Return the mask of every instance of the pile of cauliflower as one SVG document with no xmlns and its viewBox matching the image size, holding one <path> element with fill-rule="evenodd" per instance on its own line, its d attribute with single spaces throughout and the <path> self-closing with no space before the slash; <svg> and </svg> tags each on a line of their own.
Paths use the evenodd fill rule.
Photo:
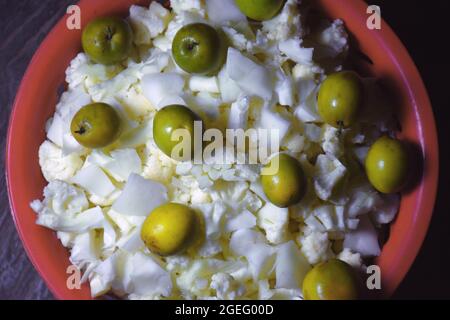
<svg viewBox="0 0 450 320">
<path fill-rule="evenodd" d="M 31 206 L 37 214 L 37 224 L 55 230 L 62 244 L 70 250 L 70 262 L 83 270 L 83 281 L 89 282 L 93 298 L 111 292 L 117 296 L 132 299 L 302 299 L 301 285 L 305 275 L 314 264 L 336 257 L 363 271 L 363 258 L 380 255 L 376 226 L 390 222 L 398 212 L 399 199 L 398 195 L 381 195 L 370 186 L 361 166 L 371 143 L 382 134 L 393 129 L 386 113 L 365 111 L 359 125 L 351 129 L 339 130 L 323 123 L 317 112 L 316 97 L 320 83 L 328 72 L 339 70 L 348 49 L 348 39 L 342 21 L 323 22 L 318 30 L 309 30 L 299 9 L 299 1 L 288 0 L 278 16 L 257 26 L 251 25 L 231 0 L 171 0 L 171 12 L 154 1 L 149 8 L 131 6 L 129 19 L 134 31 L 134 50 L 131 58 L 120 65 L 106 66 L 92 63 L 84 53 L 77 54 L 65 73 L 68 86 L 46 127 L 47 137 L 39 149 L 39 163 L 48 185 L 44 188 L 44 199 L 32 201 Z M 185 104 L 203 118 L 206 127 L 279 129 L 281 150 L 299 159 L 307 176 L 307 193 L 301 203 L 288 208 L 279 208 L 267 201 L 261 186 L 258 165 L 229 164 L 203 165 L 174 161 L 157 148 L 152 137 L 152 121 L 156 111 L 169 104 Z M 202 214 L 205 222 L 205 241 L 195 253 L 162 258 L 151 253 L 140 239 L 140 226 L 153 208 L 169 201 L 187 204 Z M 223 30 L 231 42 L 226 63 L 217 76 L 207 77 L 187 74 L 177 67 L 172 58 L 171 43 L 177 31 L 183 26 L 195 22 L 206 22 Z M 115 107 L 124 119 L 124 132 L 118 142 L 105 149 L 89 150 L 79 145 L 70 132 L 70 120 L 81 107 L 92 102 L 105 102 Z M 371 80 L 364 80 L 369 92 L 367 105 L 377 105 L 379 101 Z M 307 37 L 308 47 L 303 46 Z"/>
</svg>

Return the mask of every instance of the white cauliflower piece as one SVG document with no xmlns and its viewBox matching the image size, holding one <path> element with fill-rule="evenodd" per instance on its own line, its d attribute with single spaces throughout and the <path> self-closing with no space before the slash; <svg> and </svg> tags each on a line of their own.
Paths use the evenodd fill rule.
<svg viewBox="0 0 450 320">
<path fill-rule="evenodd" d="M 113 255 L 98 264 L 92 271 L 89 275 L 89 279 L 91 294 L 92 298 L 98 297 L 102 295 L 107 293 L 111 288 L 111 286 L 116 276 L 116 270 L 117 256 Z"/>
<path fill-rule="evenodd" d="M 362 264 L 361 254 L 352 252 L 349 248 L 344 248 L 337 256 L 338 259 L 343 261 L 355 268 L 359 268 L 363 265 Z"/>
<path fill-rule="evenodd" d="M 71 62 L 69 66 L 66 71 L 66 81 L 68 84 L 69 89 L 74 89 L 79 86 L 80 86 L 86 89 L 112 78 L 123 69 L 121 66 L 115 65 L 108 66 L 100 64 L 94 64 L 90 63 L 89 59 L 85 53 L 79 53 Z"/>
<path fill-rule="evenodd" d="M 250 103 L 250 97 L 246 96 L 242 96 L 236 101 L 231 105 L 228 120 L 228 129 L 246 129 L 248 120 L 248 114 Z"/>
<path fill-rule="evenodd" d="M 392 222 L 398 212 L 400 204 L 400 194 L 384 194 L 380 196 L 383 202 L 376 206 L 375 210 L 372 213 L 372 217 L 373 215 L 375 221 L 380 224 L 387 224 Z"/>
<path fill-rule="evenodd" d="M 370 185 L 368 181 L 364 180 L 360 185 L 355 185 L 350 192 L 349 200 L 346 205 L 346 210 L 348 217 L 353 218 L 366 214 L 374 210 L 378 207 L 382 207 L 383 203 L 382 199 L 377 191 Z"/>
<path fill-rule="evenodd" d="M 134 5 L 130 6 L 130 14 L 129 18 L 134 31 L 134 41 L 137 45 L 150 44 L 152 39 L 163 33 L 167 26 L 171 17 L 170 12 L 157 2 L 152 1 L 150 5 L 149 9 Z"/>
<path fill-rule="evenodd" d="M 322 148 L 326 154 L 332 155 L 337 158 L 341 157 L 344 153 L 343 136 L 344 132 L 342 132 L 338 129 L 331 126 L 326 123 L 323 127 L 323 131 L 321 143 Z"/>
<path fill-rule="evenodd" d="M 144 164 L 143 175 L 146 178 L 150 179 L 169 185 L 174 174 L 176 169 L 176 162 L 172 159 L 166 155 L 158 148 L 151 143 L 148 143 L 146 147 L 147 158 Z"/>
<path fill-rule="evenodd" d="M 271 243 L 275 244 L 279 244 L 287 240 L 288 234 L 289 212 L 287 208 L 280 208 L 276 206 L 269 202 L 267 202 L 264 207 L 261 208 L 258 213 L 258 226 L 264 230 L 266 235 L 267 240 Z"/>
<path fill-rule="evenodd" d="M 261 111 L 261 115 L 257 127 L 260 128 L 269 130 L 268 133 L 269 133 L 268 138 L 270 138 L 269 152 L 275 149 L 273 144 L 271 143 L 276 141 L 276 132 L 278 135 L 278 143 L 281 144 L 281 142 L 288 133 L 292 125 L 291 121 L 283 116 L 279 113 L 270 109 L 269 107 L 264 107 Z"/>
<path fill-rule="evenodd" d="M 154 110 L 149 102 L 142 92 L 141 87 L 136 85 L 133 85 L 127 90 L 120 91 L 116 93 L 116 98 L 118 102 L 122 105 L 127 115 L 132 119 L 138 119 L 147 115 L 153 110 Z"/>
<path fill-rule="evenodd" d="M 241 88 L 238 85 L 235 81 L 230 78 L 227 72 L 227 65 L 225 64 L 218 74 L 219 87 L 222 100 L 225 103 L 231 103 L 237 100 L 240 95 L 242 92 Z"/>
<path fill-rule="evenodd" d="M 328 200 L 331 196 L 334 188 L 341 179 L 343 179 L 347 171 L 347 170 L 339 160 L 334 157 L 326 154 L 322 154 L 318 156 L 315 167 L 314 184 L 315 190 L 318 197 L 323 200 Z"/>
<path fill-rule="evenodd" d="M 236 48 L 241 51 L 250 51 L 252 48 L 252 44 L 247 38 L 245 35 L 239 32 L 235 29 L 231 27 L 225 26 L 221 28 L 231 42 L 232 46 Z"/>
<path fill-rule="evenodd" d="M 305 137 L 298 133 L 294 133 L 292 132 L 286 136 L 283 141 L 282 146 L 283 147 L 287 149 L 290 153 L 298 153 L 302 152 L 305 146 Z"/>
<path fill-rule="evenodd" d="M 149 256 L 140 252 L 136 252 L 131 258 L 132 269 L 129 275 L 132 289 L 128 292 L 141 296 L 157 298 L 157 297 L 162 296 L 167 297 L 171 295 L 173 286 L 170 273 L 165 270 Z"/>
<path fill-rule="evenodd" d="M 194 76 L 191 76 L 188 82 L 189 89 L 194 92 L 202 92 L 215 93 L 219 93 L 219 86 L 217 77 L 208 77 L 196 75 L 192 75 Z"/>
<path fill-rule="evenodd" d="M 116 188 L 110 179 L 102 169 L 96 165 L 92 164 L 86 166 L 82 169 L 72 178 L 71 182 L 72 182 L 82 187 L 86 190 L 91 194 L 95 195 L 102 198 L 106 198 L 112 194 L 116 189 Z"/>
<path fill-rule="evenodd" d="M 296 239 L 301 248 L 301 251 L 307 259 L 309 263 L 313 265 L 323 261 L 326 261 L 333 256 L 331 248 L 331 242 L 329 241 L 327 233 L 313 231 L 306 235 L 301 235 Z"/>
<path fill-rule="evenodd" d="M 297 246 L 294 241 L 290 241 L 278 246 L 277 251 L 277 256 L 275 265 L 276 279 L 276 283 L 275 287 L 279 289 L 283 288 L 286 289 L 302 289 L 303 280 L 307 273 L 311 268 L 308 262 Z"/>
<path fill-rule="evenodd" d="M 228 23 L 233 22 L 246 21 L 246 17 L 239 9 L 236 5 L 234 0 L 206 0 L 206 8 L 208 16 L 208 20 L 214 23 L 219 25 Z"/>
<path fill-rule="evenodd" d="M 318 207 L 314 210 L 312 214 L 319 220 L 327 231 L 345 231 L 346 225 L 344 215 L 344 207 L 340 206 L 323 205 Z"/>
<path fill-rule="evenodd" d="M 308 79 L 313 80 L 316 76 L 324 74 L 324 70 L 317 65 L 314 64 L 310 65 L 300 64 L 296 64 L 292 70 L 292 74 L 293 78 L 297 81 L 303 79 Z"/>
<path fill-rule="evenodd" d="M 81 234 L 75 237 L 74 242 L 70 255 L 70 259 L 71 263 L 77 266 L 81 269 L 90 264 L 95 263 L 99 259 L 99 255 L 98 248 L 96 248 L 96 243 L 95 234 L 94 230 L 92 230 Z"/>
<path fill-rule="evenodd" d="M 279 50 L 291 60 L 299 64 L 307 65 L 311 65 L 313 63 L 312 58 L 313 60 L 313 54 L 314 48 L 304 48 L 302 45 L 302 40 L 296 36 L 295 38 L 291 38 L 283 41 L 278 44 Z"/>
<path fill-rule="evenodd" d="M 114 203 L 112 207 L 113 210 L 122 214 L 133 216 L 147 216 L 155 208 L 168 201 L 167 191 L 166 187 L 160 183 L 150 180 L 144 178 L 138 174 L 132 173 L 129 177 L 127 182 L 121 194 Z"/>
<path fill-rule="evenodd" d="M 363 215 L 360 219 L 358 226 L 358 228 L 347 233 L 344 240 L 344 247 L 351 249 L 352 251 L 360 253 L 363 257 L 378 256 L 381 251 L 380 246 L 378 240 L 378 234 L 372 223 L 367 215 Z"/>
<path fill-rule="evenodd" d="M 280 70 L 277 73 L 277 80 L 275 86 L 275 92 L 277 96 L 279 103 L 284 106 L 294 106 L 294 87 L 293 80 L 291 76 L 286 74 Z"/>
<path fill-rule="evenodd" d="M 199 248 L 199 252 L 200 256 L 205 257 L 209 257 L 217 254 L 222 251 L 222 249 L 219 243 L 219 239 L 222 233 L 223 229 L 223 220 L 225 215 L 226 209 L 225 205 L 220 202 L 216 202 L 209 204 L 203 204 L 192 206 L 199 210 L 203 216 L 205 227 L 206 240 L 204 244 Z"/>
<path fill-rule="evenodd" d="M 202 0 L 171 0 L 170 3 L 171 7 L 176 14 L 178 15 L 184 12 L 193 12 L 200 15 L 200 16 L 204 16 L 205 14 L 205 9 Z"/>
<path fill-rule="evenodd" d="M 42 202 L 38 200 L 33 201 L 31 205 L 34 211 L 38 213 L 43 211 L 47 207 L 52 213 L 60 215 L 64 214 L 71 215 L 82 212 L 88 208 L 89 204 L 85 194 L 82 190 L 65 182 L 56 180 L 51 182 L 45 187 L 43 192 L 44 198 Z"/>
<path fill-rule="evenodd" d="M 174 73 L 152 73 L 150 74 L 146 74 L 142 79 L 142 89 L 143 93 L 148 100 L 155 109 L 160 109 L 167 105 L 173 103 L 167 98 L 181 96 L 183 92 L 184 84 L 184 80 L 182 76 L 178 74 Z"/>
<path fill-rule="evenodd" d="M 268 280 L 260 280 L 258 283 L 258 299 L 261 300 L 302 300 L 302 293 L 300 289 L 286 289 L 282 288 L 276 289 L 270 289 L 270 285 Z"/>
<path fill-rule="evenodd" d="M 270 20 L 262 22 L 262 29 L 266 34 L 268 39 L 275 41 L 283 41 L 289 38 L 294 35 L 301 35 L 301 19 L 298 8 L 298 2 L 295 0 L 288 0 L 280 13 Z"/>
<path fill-rule="evenodd" d="M 135 149 L 123 148 L 125 149 L 119 149 L 110 152 L 111 160 L 101 166 L 115 179 L 120 182 L 125 182 L 132 173 L 140 174 L 142 171 L 142 165 L 141 160 L 138 154 Z"/>
<path fill-rule="evenodd" d="M 320 33 L 318 40 L 318 42 L 321 46 L 319 49 L 319 58 L 323 57 L 327 57 L 334 58 L 341 54 L 346 53 L 349 47 L 348 40 L 348 35 L 345 29 L 343 21 L 339 19 L 337 19 L 327 28 Z"/>
<path fill-rule="evenodd" d="M 225 231 L 228 232 L 232 232 L 237 230 L 246 228 L 250 229 L 256 226 L 257 219 L 250 211 L 246 210 L 243 211 L 243 212 L 235 216 L 229 217 L 227 218 L 225 227 Z"/>
<path fill-rule="evenodd" d="M 242 256 L 247 259 L 252 275 L 255 280 L 260 279 L 267 279 L 272 271 L 275 260 L 275 249 L 267 244 L 263 234 L 254 230 L 248 229 L 240 229 L 232 234 L 229 245 L 231 252 L 238 257 Z"/>
<path fill-rule="evenodd" d="M 260 65 L 243 55 L 237 50 L 231 47 L 228 50 L 226 66 L 227 73 L 230 79 L 234 80 L 239 87 L 248 94 L 258 96 L 269 101 L 272 96 L 273 86 L 269 71 L 265 67 Z"/>
<path fill-rule="evenodd" d="M 225 273 L 215 273 L 211 278 L 211 283 L 210 285 L 211 289 L 215 290 L 217 298 L 221 300 L 235 300 L 243 296 L 246 290 L 245 286 L 241 284 L 237 281 L 230 275 Z"/>
<path fill-rule="evenodd" d="M 83 165 L 83 161 L 80 156 L 74 153 L 67 155 L 63 155 L 62 149 L 46 139 L 42 144 L 39 149 L 39 163 L 43 174 L 46 180 L 50 182 L 54 180 L 58 180 L 69 181 L 82 166 Z"/>
</svg>

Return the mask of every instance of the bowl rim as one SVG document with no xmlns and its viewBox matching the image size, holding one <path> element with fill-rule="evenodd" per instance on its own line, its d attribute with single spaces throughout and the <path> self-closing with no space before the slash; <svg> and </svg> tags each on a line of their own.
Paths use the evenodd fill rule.
<svg viewBox="0 0 450 320">
<path fill-rule="evenodd" d="M 437 129 L 432 107 L 425 85 L 415 64 L 404 45 L 386 22 L 382 20 L 383 28 L 377 32 L 376 36 L 380 38 L 387 48 L 393 51 L 391 57 L 402 74 L 402 79 L 407 83 L 415 83 L 413 92 L 410 87 L 409 97 L 420 97 L 420 108 L 418 108 L 419 118 L 427 121 L 420 121 L 419 136 L 421 146 L 427 146 L 433 157 L 433 168 L 427 171 L 427 180 L 423 179 L 420 185 L 421 192 L 419 198 L 419 205 L 422 211 L 414 217 L 415 221 L 414 228 L 405 241 L 405 246 L 409 247 L 409 253 L 396 260 L 397 273 L 395 278 L 391 279 L 392 282 L 386 293 L 387 297 L 393 294 L 410 269 L 422 246 L 433 214 L 439 178 L 439 153 Z M 5 162 L 5 177 L 11 214 L 16 228 L 28 257 L 54 296 L 58 299 L 64 299 L 65 295 L 41 266 L 39 254 L 31 250 L 21 225 L 17 218 L 18 214 L 14 191 L 14 183 L 11 179 L 11 173 L 14 169 L 11 160 L 14 127 L 18 125 L 15 117 L 25 94 L 24 89 L 40 60 L 44 58 L 50 43 L 55 40 L 58 32 L 65 24 L 65 16 L 62 16 L 49 32 L 41 43 L 30 61 L 18 88 L 9 118 L 6 143 Z M 369 6 L 362 0 L 348 0 L 350 8 L 356 11 Z M 82 7 L 89 0 L 80 0 L 75 4 Z M 406 78 L 405 70 L 407 70 L 408 78 Z"/>
</svg>

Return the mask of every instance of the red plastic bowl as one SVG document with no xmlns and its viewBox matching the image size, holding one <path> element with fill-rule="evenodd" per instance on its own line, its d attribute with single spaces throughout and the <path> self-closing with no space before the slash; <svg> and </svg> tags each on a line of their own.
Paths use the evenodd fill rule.
<svg viewBox="0 0 450 320">
<path fill-rule="evenodd" d="M 66 269 L 69 265 L 68 252 L 60 243 L 53 232 L 35 224 L 36 214 L 28 207 L 31 200 L 42 197 L 42 190 L 46 184 L 42 176 L 38 162 L 38 149 L 45 137 L 44 129 L 46 120 L 53 114 L 57 100 L 57 91 L 64 82 L 64 72 L 70 62 L 81 49 L 80 44 L 81 30 L 67 30 L 65 16 L 54 28 L 44 41 L 33 58 L 19 88 L 10 121 L 7 141 L 6 164 L 8 190 L 12 214 L 18 231 L 30 259 L 54 295 L 60 299 L 90 299 L 89 285 L 83 285 L 81 289 L 69 290 L 66 285 L 67 278 Z M 366 4 L 360 0 L 337 1 L 333 0 L 319 0 L 318 3 L 329 17 L 342 19 L 364 53 L 373 61 L 372 73 L 379 77 L 387 78 L 396 88 L 401 114 L 402 137 L 419 146 L 423 156 L 424 168 L 421 179 L 414 189 L 403 195 L 399 215 L 395 222 L 391 227 L 390 237 L 377 261 L 381 268 L 384 294 L 390 296 L 404 277 L 418 253 L 429 225 L 432 214 L 436 193 L 438 176 L 438 145 L 435 124 L 429 99 L 425 87 L 413 62 L 404 47 L 386 23 L 383 21 L 381 30 L 368 30 L 366 26 Z M 99 16 L 113 14 L 127 15 L 127 10 L 131 4 L 149 4 L 144 0 L 83 0 L 78 3 L 81 9 L 83 27 L 91 19 Z"/>
</svg>

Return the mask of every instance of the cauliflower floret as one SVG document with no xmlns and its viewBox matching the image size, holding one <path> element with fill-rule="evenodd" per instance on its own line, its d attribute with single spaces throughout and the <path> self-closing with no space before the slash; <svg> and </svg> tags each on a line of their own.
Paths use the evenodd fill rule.
<svg viewBox="0 0 450 320">
<path fill-rule="evenodd" d="M 344 132 L 327 124 L 323 126 L 323 131 L 321 143 L 322 148 L 326 154 L 329 154 L 338 158 L 344 154 L 343 136 Z"/>
<path fill-rule="evenodd" d="M 298 8 L 298 2 L 295 0 L 288 0 L 284 6 L 281 12 L 272 19 L 267 21 L 264 21 L 262 29 L 267 35 L 268 39 L 276 41 L 283 41 L 287 39 L 293 35 L 301 35 L 301 19 Z"/>
<path fill-rule="evenodd" d="M 81 269 L 86 269 L 85 276 L 87 275 L 89 269 L 91 269 L 95 264 L 99 258 L 99 253 L 96 246 L 96 241 L 95 234 L 94 230 L 90 230 L 75 237 L 73 246 L 71 252 L 70 259 L 69 257 L 71 263 L 77 266 Z"/>
<path fill-rule="evenodd" d="M 170 273 L 165 270 L 151 257 L 141 252 L 136 252 L 131 258 L 131 263 L 132 267 L 129 275 L 132 289 L 128 292 L 139 296 L 154 297 L 162 296 L 167 297 L 171 295 L 173 286 Z"/>
<path fill-rule="evenodd" d="M 225 26 L 223 27 L 222 28 L 223 32 L 225 33 L 233 46 L 241 51 L 250 51 L 251 49 L 252 45 L 246 37 L 245 35 L 239 32 L 235 29 L 231 27 Z"/>
<path fill-rule="evenodd" d="M 316 264 L 320 262 L 325 261 L 332 257 L 333 255 L 331 248 L 331 242 L 329 241 L 327 233 L 313 231 L 308 234 L 300 235 L 297 239 L 297 243 L 301 246 L 301 251 L 307 259 L 310 264 Z"/>
<path fill-rule="evenodd" d="M 258 213 L 258 226 L 264 230 L 266 235 L 267 240 L 271 243 L 275 244 L 279 244 L 287 240 L 288 232 L 289 212 L 287 208 L 280 208 L 274 205 L 269 202 L 267 202 L 265 206 L 260 209 Z"/>
<path fill-rule="evenodd" d="M 179 14 L 186 11 L 196 13 L 203 17 L 205 14 L 205 9 L 201 0 L 172 0 L 170 1 L 173 11 L 177 14 Z"/>
<path fill-rule="evenodd" d="M 202 214 L 205 227 L 205 233 L 206 241 L 199 250 L 200 256 L 207 257 L 212 256 L 222 251 L 222 249 L 218 241 L 221 236 L 223 229 L 223 223 L 227 207 L 222 202 L 218 202 L 218 201 L 210 204 L 202 204 L 194 206 L 194 208 L 199 210 Z"/>
<path fill-rule="evenodd" d="M 299 153 L 303 151 L 305 144 L 305 137 L 302 135 L 298 133 L 291 133 L 286 136 L 284 140 L 283 139 L 282 147 L 286 148 L 289 152 L 294 153 Z"/>
<path fill-rule="evenodd" d="M 361 256 L 359 253 L 355 253 L 350 250 L 351 249 L 345 248 L 337 255 L 338 259 L 343 261 L 347 263 L 355 268 L 360 268 L 362 265 L 362 261 Z"/>
<path fill-rule="evenodd" d="M 53 180 L 44 189 L 44 199 L 42 202 L 38 200 L 33 201 L 31 205 L 34 211 L 38 213 L 42 211 L 45 208 L 49 208 L 54 214 L 74 214 L 82 212 L 88 208 L 89 204 L 85 195 L 82 190 L 63 181 Z"/>
<path fill-rule="evenodd" d="M 79 86 L 81 86 L 86 89 L 109 79 L 113 77 L 122 70 L 122 67 L 115 65 L 108 66 L 100 64 L 91 64 L 87 55 L 83 53 L 79 53 L 71 62 L 65 73 L 66 73 L 66 81 L 68 84 L 69 89 L 74 89 Z"/>
<path fill-rule="evenodd" d="M 211 289 L 215 290 L 217 295 L 218 299 L 225 300 L 234 300 L 239 298 L 245 294 L 245 287 L 234 279 L 231 275 L 224 273 L 217 273 L 212 276 L 210 285 Z"/>
<path fill-rule="evenodd" d="M 275 267 L 276 279 L 276 283 L 275 287 L 278 289 L 299 289 L 302 287 L 303 279 L 311 268 L 308 262 L 303 255 L 294 241 L 290 241 L 277 246 L 277 255 Z"/>
<path fill-rule="evenodd" d="M 170 12 L 157 2 L 153 1 L 150 5 L 149 9 L 134 5 L 130 6 L 130 18 L 129 18 L 134 30 L 134 41 L 137 45 L 150 44 L 152 39 L 163 33 L 167 26 L 171 17 Z"/>
<path fill-rule="evenodd" d="M 246 96 L 242 96 L 235 102 L 231 104 L 228 120 L 228 129 L 246 129 L 248 120 L 248 112 L 250 104 L 250 97 Z"/>
<path fill-rule="evenodd" d="M 273 269 L 275 261 L 276 252 L 275 248 L 267 244 L 265 237 L 261 232 L 250 229 L 240 229 L 232 234 L 229 245 L 231 252 L 237 257 L 242 256 L 246 258 L 254 280 L 261 279 L 267 279 Z"/>
<path fill-rule="evenodd" d="M 145 161 L 143 172 L 143 177 L 150 179 L 169 185 L 173 176 L 174 176 L 176 168 L 176 162 L 163 153 L 162 151 L 151 143 L 147 143 L 146 150 L 147 158 Z"/>
<path fill-rule="evenodd" d="M 177 271 L 185 269 L 187 269 L 190 262 L 190 258 L 188 256 L 180 255 L 173 255 L 165 258 L 166 262 L 166 269 L 172 272 L 173 271 Z"/>
<path fill-rule="evenodd" d="M 196 259 L 176 277 L 176 284 L 181 291 L 184 297 L 192 299 L 196 297 L 210 297 L 211 289 L 204 280 L 208 280 L 213 274 L 224 268 L 230 263 L 222 260 L 214 259 Z"/>
<path fill-rule="evenodd" d="M 206 7 L 209 21 L 216 24 L 224 24 L 232 22 L 246 21 L 246 17 L 239 9 L 236 5 L 235 0 L 206 0 Z"/>
<path fill-rule="evenodd" d="M 337 19 L 327 28 L 320 33 L 318 40 L 318 43 L 322 46 L 319 48 L 321 57 L 325 56 L 329 57 L 334 58 L 339 55 L 347 52 L 349 47 L 348 42 L 348 35 L 345 29 L 344 24 L 342 20 Z"/>
<path fill-rule="evenodd" d="M 304 79 L 313 79 L 318 75 L 323 73 L 324 71 L 319 66 L 315 65 L 296 64 L 292 70 L 292 75 L 295 80 Z"/>
<path fill-rule="evenodd" d="M 62 150 L 58 146 L 47 140 L 39 147 L 39 163 L 43 174 L 45 178 L 48 182 L 55 180 L 60 180 L 67 181 L 71 179 L 75 174 L 83 165 L 83 161 L 80 156 L 74 153 L 64 156 Z"/>
<path fill-rule="evenodd" d="M 302 46 L 303 40 L 297 37 L 280 42 L 278 45 L 279 50 L 290 59 L 295 62 L 299 64 L 306 65 L 311 65 L 312 63 L 314 48 L 305 48 Z"/>
<path fill-rule="evenodd" d="M 117 101 L 123 106 L 126 113 L 132 119 L 139 119 L 146 116 L 153 110 L 152 106 L 142 92 L 141 87 L 136 85 L 133 85 L 127 90 L 117 92 L 116 97 Z"/>
<path fill-rule="evenodd" d="M 95 228 L 103 228 L 105 231 L 104 235 L 105 248 L 115 241 L 115 232 L 107 220 L 105 219 L 104 214 L 100 207 L 95 207 L 88 210 L 89 204 L 83 191 L 65 182 L 55 180 L 50 183 L 44 189 L 44 201 L 35 200 L 29 205 L 38 215 L 36 223 L 51 229 L 63 232 L 58 235 L 63 243 L 72 247 L 76 243 L 74 235 L 86 232 Z"/>
<path fill-rule="evenodd" d="M 347 170 L 340 161 L 331 155 L 326 154 L 322 154 L 318 156 L 315 167 L 314 184 L 315 190 L 318 197 L 323 200 L 328 200 L 331 196 L 334 189 L 338 182 L 342 180 L 346 174 Z"/>
</svg>

